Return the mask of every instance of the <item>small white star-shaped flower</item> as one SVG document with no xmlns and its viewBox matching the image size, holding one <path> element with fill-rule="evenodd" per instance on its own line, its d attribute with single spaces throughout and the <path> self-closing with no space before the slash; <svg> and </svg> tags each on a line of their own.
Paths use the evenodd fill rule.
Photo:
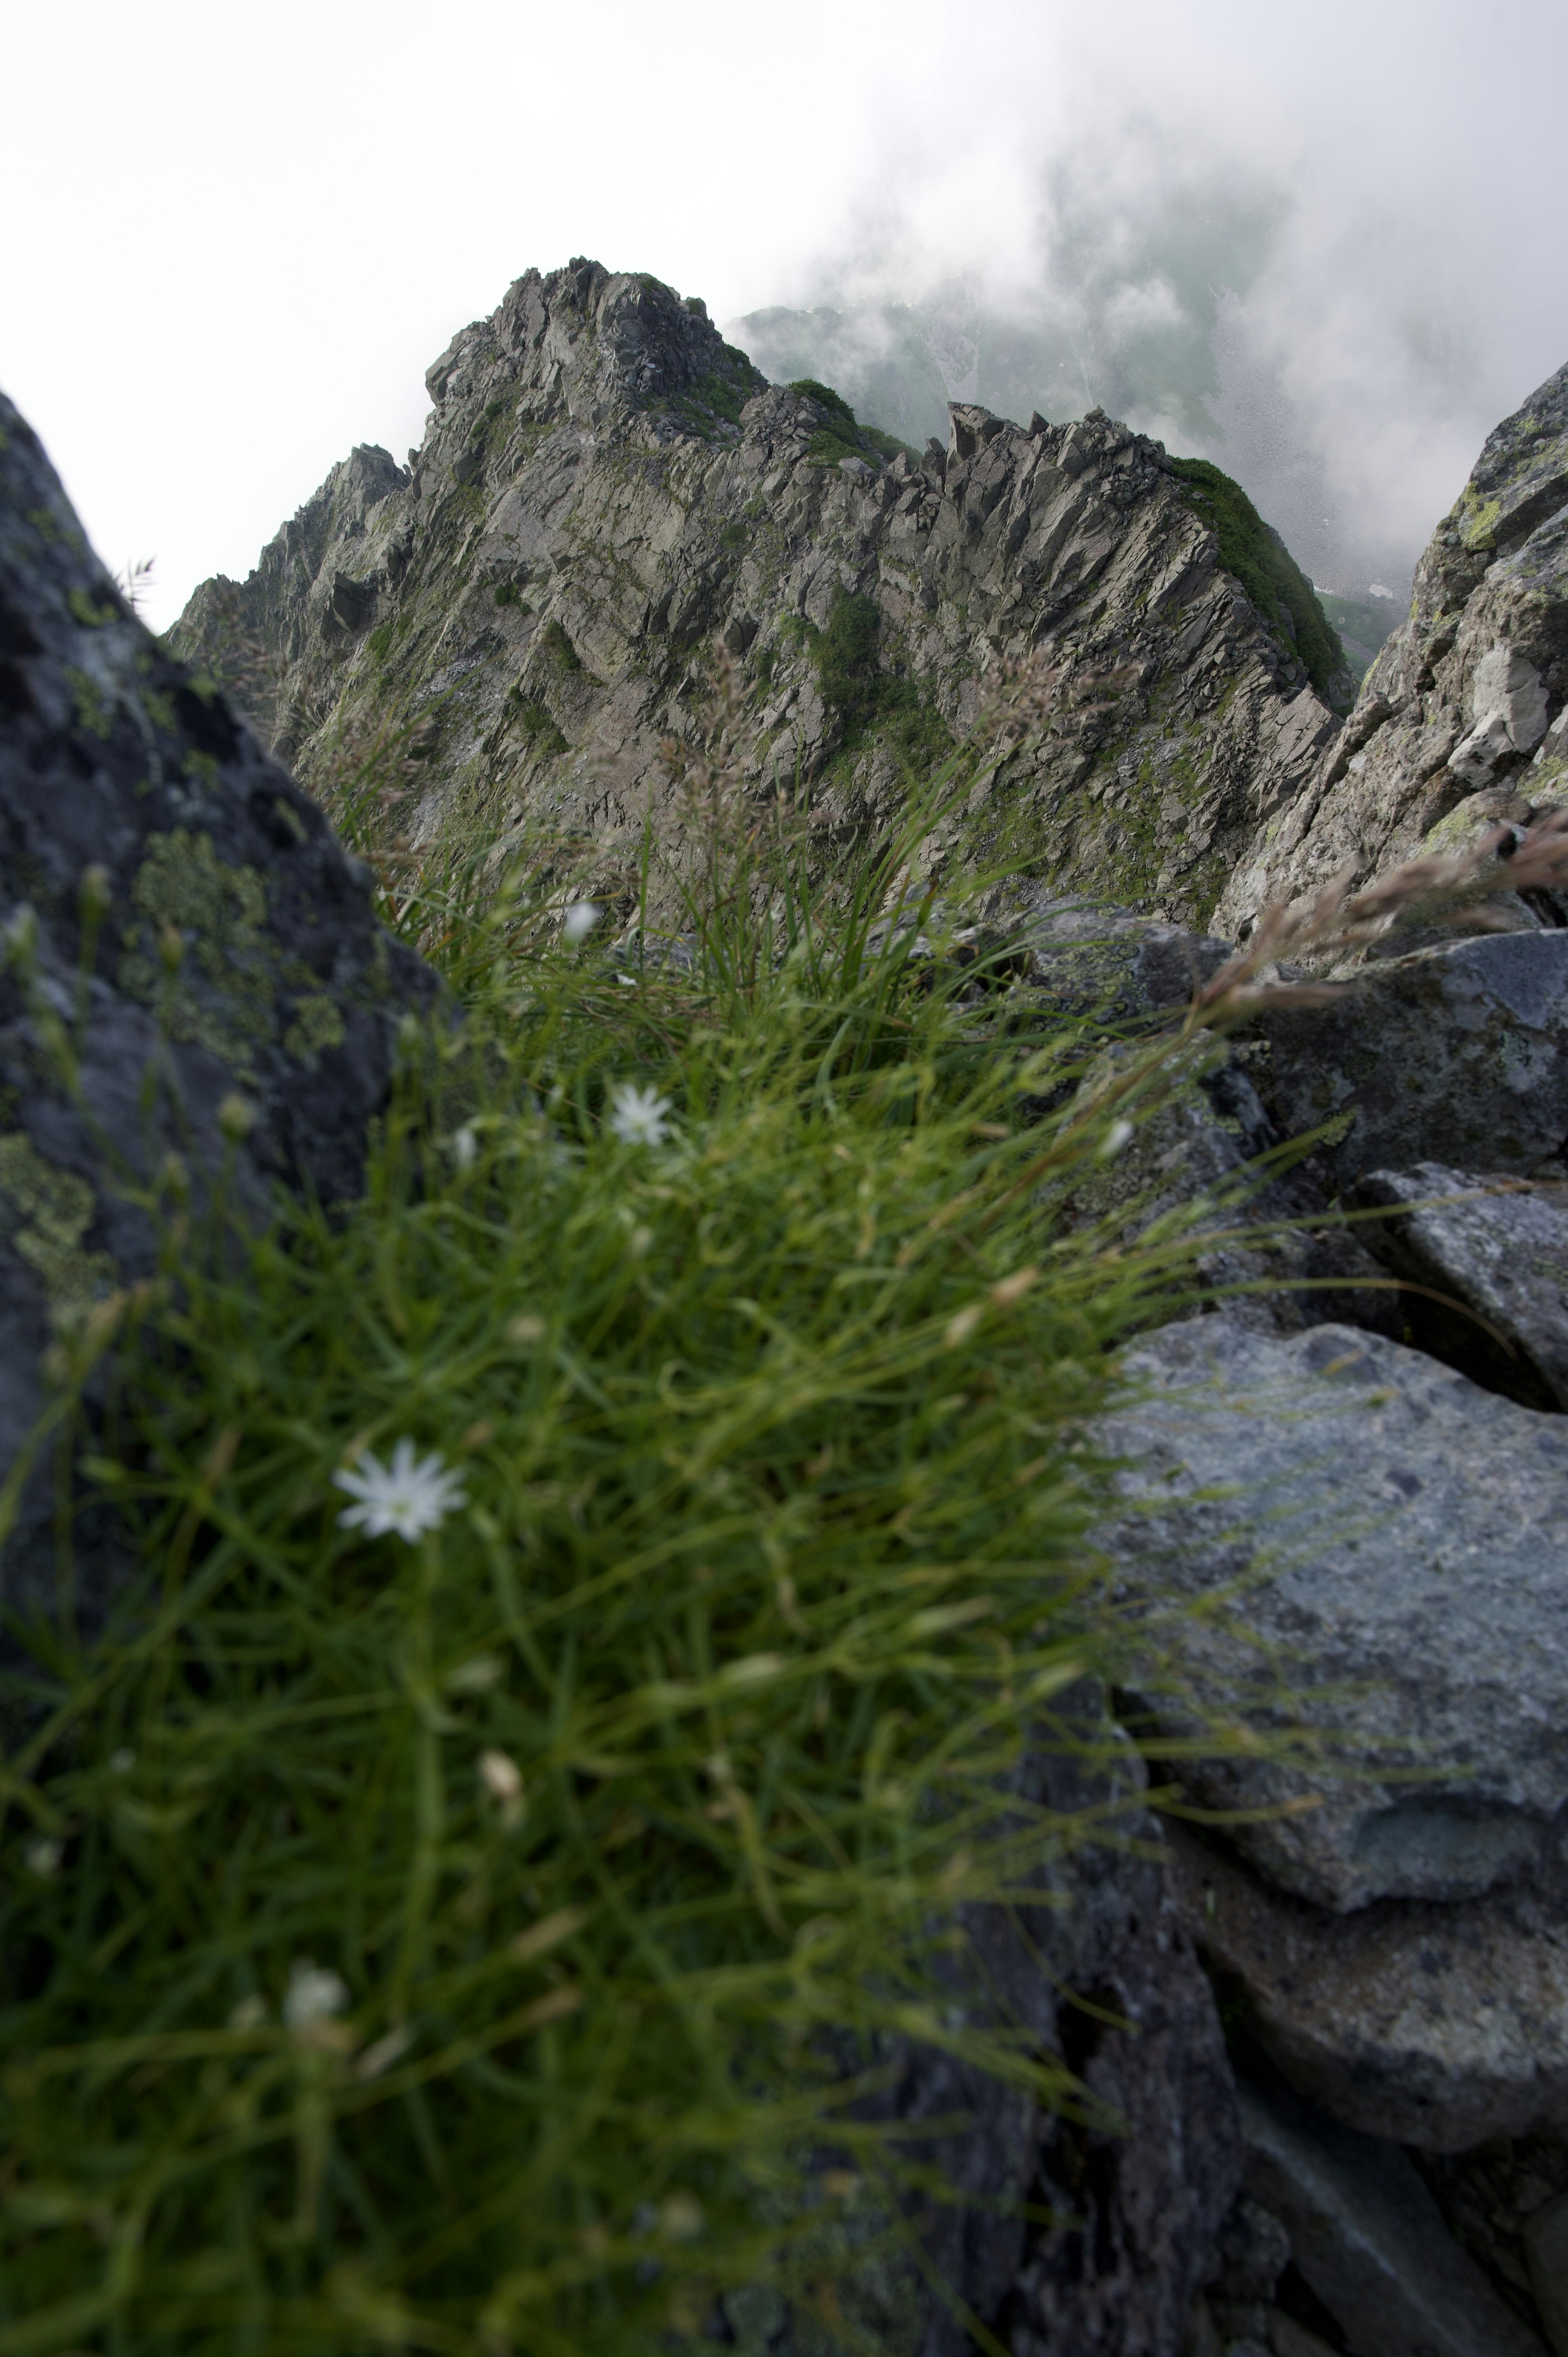
<svg viewBox="0 0 1568 2357">
<path fill-rule="evenodd" d="M 599 922 L 602 912 L 597 905 L 585 899 L 572 905 L 566 911 L 562 927 L 563 935 L 568 944 L 575 945 L 581 942 Z"/>
<path fill-rule="evenodd" d="M 345 2009 L 350 1994 L 341 1977 L 330 1969 L 317 1966 L 311 1958 L 296 1958 L 291 1965 L 289 1985 L 284 1999 L 284 2017 L 291 2029 L 310 2029 Z"/>
<path fill-rule="evenodd" d="M 669 1135 L 671 1125 L 666 1117 L 671 1110 L 671 1101 L 650 1088 L 644 1089 L 624 1082 L 612 1092 L 610 1126 L 616 1136 L 624 1144 L 658 1146 Z"/>
<path fill-rule="evenodd" d="M 467 1501 L 458 1476 L 446 1469 L 441 1457 L 434 1453 L 416 1460 L 413 1442 L 405 1437 L 397 1443 L 391 1464 L 383 1466 L 372 1453 L 363 1453 L 353 1469 L 341 1469 L 332 1476 L 334 1484 L 360 1501 L 339 1513 L 338 1523 L 345 1528 L 360 1527 L 371 1537 L 394 1533 L 409 1542 L 439 1524 L 450 1512 Z"/>
</svg>

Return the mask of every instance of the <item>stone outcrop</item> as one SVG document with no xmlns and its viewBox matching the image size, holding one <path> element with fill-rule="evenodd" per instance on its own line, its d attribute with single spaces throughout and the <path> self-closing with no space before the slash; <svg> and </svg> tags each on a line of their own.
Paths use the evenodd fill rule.
<svg viewBox="0 0 1568 2357">
<path fill-rule="evenodd" d="M 0 1468 L 19 1467 L 48 1392 L 44 1368 L 54 1345 L 77 1341 L 102 1303 L 155 1266 L 160 1224 L 146 1204 L 161 1187 L 166 1222 L 223 1175 L 231 1201 L 260 1218 L 281 1183 L 333 1201 L 359 1192 L 368 1122 L 388 1101 L 399 1017 L 432 1003 L 434 978 L 376 925 L 365 873 L 338 845 L 318 808 L 263 750 L 220 691 L 171 657 L 137 621 L 92 554 L 38 442 L 12 405 L 0 395 Z M 7 1609 L 52 1606 L 56 1592 L 52 1469 L 40 1458 L 22 1495 L 3 1560 Z M 89 1620 L 101 1604 L 113 1542 L 78 1534 L 79 1609 Z"/>
<path fill-rule="evenodd" d="M 1460 1368 L 1486 1387 L 1532 1407 L 1568 1413 L 1568 1190 L 1560 1179 L 1535 1183 L 1483 1177 L 1434 1163 L 1419 1163 L 1406 1171 L 1370 1171 L 1351 1192 L 1351 1203 L 1391 1215 L 1368 1221 L 1358 1232 L 1376 1256 L 1412 1287 L 1402 1299 L 1412 1340 L 1432 1355 Z"/>
<path fill-rule="evenodd" d="M 1026 2090 L 1003 2083 L 952 2052 L 902 2038 L 867 2051 L 838 2040 L 845 2069 L 873 2068 L 885 2084 L 861 2115 L 900 2126 L 903 2156 L 963 2200 L 917 2200 L 912 2211 L 926 2260 L 952 2297 L 1019 2357 L 1095 2350 L 1177 2357 L 1209 2245 L 1240 2179 L 1241 2150 L 1231 2076 L 1210 1992 L 1180 1914 L 1157 1822 L 1142 1803 L 1147 1775 L 1133 1747 L 1104 1717 L 1102 1696 L 1087 1682 L 1062 1697 L 1012 1782 L 1023 1803 L 1058 1825 L 1095 1819 L 1106 1831 L 1099 1841 L 1042 1834 L 1037 1903 L 963 1908 L 961 1956 L 940 1965 L 945 2027 L 1008 2025 L 1067 2064 L 1086 2097 L 1084 2116 L 1074 2121 L 1042 2111 Z M 912 2262 L 886 2257 L 850 2276 L 844 2296 L 849 2324 L 872 2345 L 914 2357 L 963 2357 L 974 2343 L 955 2308 L 933 2297 Z M 726 2298 L 727 2319 L 743 2352 L 818 2345 L 810 2330 L 790 2329 L 782 2299 L 760 2293 Z M 851 2214 L 846 2232 L 875 2241 L 881 2222 Z"/>
<path fill-rule="evenodd" d="M 1336 1184 L 1343 1188 L 1374 1168 L 1402 1168 L 1434 1159 L 1518 1177 L 1559 1175 L 1568 1135 L 1568 931 L 1481 935 L 1367 965 L 1342 996 L 1326 1006 L 1275 1007 L 1260 1019 L 1270 1049 L 1264 1092 L 1283 1135 L 1301 1135 L 1329 1125 L 1326 1155 Z"/>
<path fill-rule="evenodd" d="M 1158 1599 L 1160 1620 L 1208 1708 L 1264 1729 L 1288 1717 L 1317 1734 L 1294 1760 L 1247 1750 L 1182 1770 L 1196 1797 L 1222 1811 L 1285 1804 L 1285 1813 L 1233 1829 L 1235 1845 L 1274 1886 L 1337 1913 L 1389 1898 L 1455 1901 L 1550 1871 L 1568 1809 L 1568 1595 L 1559 1568 L 1568 1540 L 1568 1422 L 1498 1397 L 1417 1351 L 1353 1329 L 1324 1326 L 1291 1338 L 1262 1335 L 1220 1314 L 1166 1327 L 1129 1354 L 1128 1376 L 1144 1394 L 1108 1421 L 1104 1439 L 1127 1463 L 1128 1513 L 1106 1536 L 1126 1597 Z M 1201 1616 L 1170 1610 L 1203 1600 Z"/>
<path fill-rule="evenodd" d="M 750 771 L 759 792 L 804 781 L 842 835 L 877 826 L 968 729 L 1007 664 L 1042 666 L 1046 717 L 943 838 L 951 863 L 1021 860 L 1037 877 L 1201 920 L 1263 817 L 1290 804 L 1340 724 L 1309 683 L 1288 622 L 1270 625 L 1219 560 L 1216 530 L 1158 446 L 1097 413 L 1068 427 L 1015 425 L 974 406 L 954 406 L 948 447 L 917 454 L 857 428 L 842 404 L 768 385 L 690 302 L 653 280 L 581 263 L 518 280 L 493 317 L 463 330 L 427 374 L 435 411 L 406 470 L 380 449 L 357 449 L 277 537 L 245 584 L 205 584 L 183 616 L 175 641 L 232 676 L 307 784 L 330 772 L 334 735 L 364 711 L 423 726 L 428 782 L 411 823 L 421 841 L 525 817 L 598 845 L 607 885 L 633 867 L 646 813 L 669 792 L 658 740 L 692 733 L 715 634 L 736 662 Z"/>
<path fill-rule="evenodd" d="M 1240 939 L 1270 900 L 1310 893 L 1346 870 L 1359 881 L 1424 849 L 1457 849 L 1487 824 L 1517 820 L 1568 799 L 1568 370 L 1563 367 L 1489 436 L 1468 482 L 1432 540 L 1416 574 L 1410 619 L 1388 640 L 1367 674 L 1345 729 L 1325 751 L 1306 789 L 1283 810 L 1268 815 L 1215 910 L 1215 929 Z"/>
</svg>

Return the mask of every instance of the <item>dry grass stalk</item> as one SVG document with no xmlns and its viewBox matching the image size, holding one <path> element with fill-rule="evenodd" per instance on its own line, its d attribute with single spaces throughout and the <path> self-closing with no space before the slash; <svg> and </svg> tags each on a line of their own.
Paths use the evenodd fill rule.
<svg viewBox="0 0 1568 2357">
<path fill-rule="evenodd" d="M 1505 823 L 1488 830 L 1464 853 L 1417 856 L 1356 889 L 1353 870 L 1346 870 L 1309 898 L 1274 902 L 1262 912 L 1249 939 L 1195 996 L 1195 1012 L 1211 1025 L 1239 1019 L 1260 1005 L 1323 1003 L 1342 994 L 1348 983 L 1325 979 L 1302 982 L 1261 979 L 1286 961 L 1340 957 L 1384 939 L 1400 924 L 1414 919 L 1477 932 L 1503 929 L 1510 921 L 1494 903 L 1499 889 L 1513 894 L 1568 889 L 1568 810 L 1554 810 L 1525 828 Z"/>
</svg>

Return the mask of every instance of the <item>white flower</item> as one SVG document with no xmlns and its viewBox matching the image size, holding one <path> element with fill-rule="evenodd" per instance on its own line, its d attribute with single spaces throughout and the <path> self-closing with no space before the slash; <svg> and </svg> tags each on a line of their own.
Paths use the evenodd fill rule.
<svg viewBox="0 0 1568 2357">
<path fill-rule="evenodd" d="M 339 1975 L 329 1969 L 317 1967 L 311 1958 L 295 1959 L 284 2004 L 284 2016 L 288 2027 L 295 2030 L 311 2029 L 341 2012 L 348 2004 L 349 1992 Z"/>
<path fill-rule="evenodd" d="M 452 1135 L 451 1147 L 456 1164 L 460 1172 L 467 1172 L 472 1168 L 478 1155 L 478 1141 L 475 1130 L 471 1125 L 465 1124 Z"/>
<path fill-rule="evenodd" d="M 58 1873 L 64 1854 L 64 1844 L 57 1838 L 44 1836 L 36 1839 L 28 1845 L 25 1854 L 27 1869 L 37 1878 L 47 1879 Z"/>
<path fill-rule="evenodd" d="M 671 1101 L 651 1090 L 623 1082 L 612 1092 L 611 1129 L 621 1143 L 657 1146 L 669 1135 L 671 1125 L 665 1117 L 671 1110 Z"/>
<path fill-rule="evenodd" d="M 334 1484 L 360 1501 L 338 1516 L 342 1528 L 361 1527 L 371 1538 L 392 1532 L 411 1543 L 424 1531 L 437 1527 L 450 1512 L 467 1501 L 458 1476 L 447 1470 L 441 1457 L 435 1453 L 416 1460 L 412 1441 L 405 1437 L 397 1443 L 390 1466 L 383 1466 L 372 1453 L 362 1454 L 355 1469 L 342 1469 L 332 1475 Z"/>
<path fill-rule="evenodd" d="M 599 921 L 602 912 L 596 904 L 585 900 L 575 903 L 566 910 L 563 924 L 563 935 L 568 944 L 575 945 L 582 942 Z"/>
<path fill-rule="evenodd" d="M 1112 1122 L 1097 1150 L 1096 1160 L 1108 1162 L 1117 1157 L 1133 1135 L 1133 1124 L 1123 1118 Z"/>
<path fill-rule="evenodd" d="M 507 1754 L 495 1748 L 488 1748 L 479 1754 L 478 1769 L 481 1780 L 490 1793 L 499 1802 L 515 1803 L 522 1793 L 522 1779 L 515 1761 Z"/>
</svg>

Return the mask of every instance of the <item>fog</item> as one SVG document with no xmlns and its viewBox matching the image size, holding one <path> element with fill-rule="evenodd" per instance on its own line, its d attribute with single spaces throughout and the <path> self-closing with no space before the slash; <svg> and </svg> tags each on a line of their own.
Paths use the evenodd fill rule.
<svg viewBox="0 0 1568 2357">
<path fill-rule="evenodd" d="M 702 295 L 723 321 L 776 315 L 751 336 L 765 364 L 789 361 L 779 312 L 831 312 L 841 373 L 873 400 L 978 397 L 1012 414 L 1071 415 L 1095 402 L 1239 476 L 1322 587 L 1355 593 L 1375 580 L 1397 591 L 1491 425 L 1568 357 L 1568 245 L 1557 223 L 1558 97 L 1568 64 L 1568 12 L 1530 0 L 1493 6 L 1321 5 L 1293 16 L 1219 0 L 1126 0 L 1112 12 L 1006 1 L 974 17 L 921 0 L 892 11 L 803 0 L 782 16 L 682 0 L 662 12 L 590 0 L 567 9 L 280 0 L 263 14 L 154 0 L 138 11 L 86 0 L 7 27 L 11 107 L 0 170 L 9 231 L 0 287 L 0 381 L 43 436 L 107 561 L 157 557 L 149 619 L 166 624 L 205 574 L 247 572 L 263 544 L 356 441 L 381 441 L 401 457 L 424 426 L 423 369 L 463 322 L 490 311 L 518 273 L 584 253 Z"/>
</svg>

